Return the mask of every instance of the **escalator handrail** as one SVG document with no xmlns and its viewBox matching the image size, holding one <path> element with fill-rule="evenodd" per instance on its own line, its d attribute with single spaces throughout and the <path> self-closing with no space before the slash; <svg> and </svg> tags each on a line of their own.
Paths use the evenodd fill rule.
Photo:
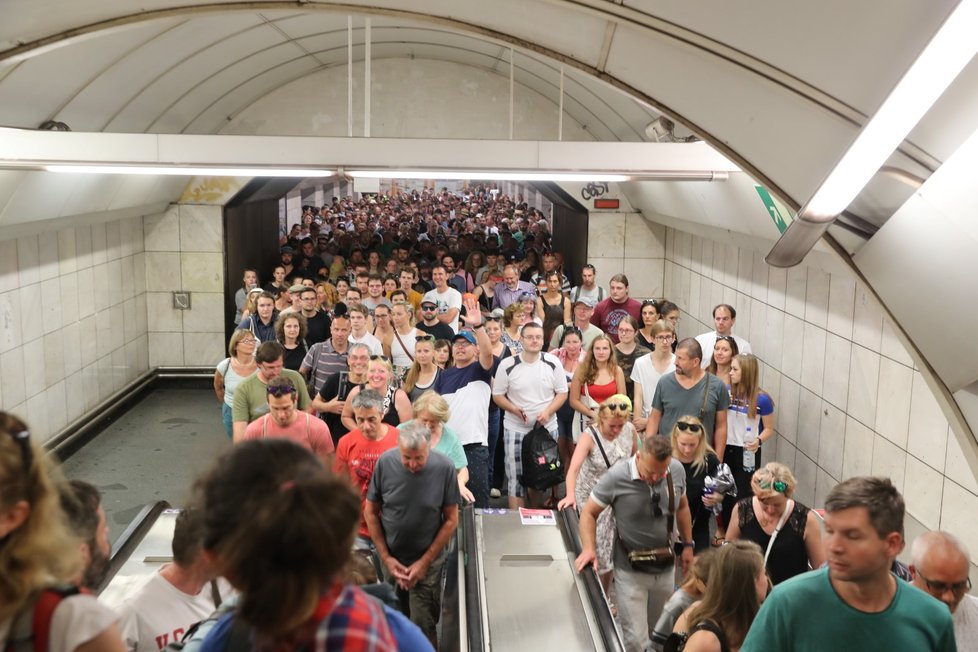
<svg viewBox="0 0 978 652">
<path fill-rule="evenodd" d="M 469 504 L 463 508 L 461 518 L 461 541 L 459 546 L 458 553 L 464 555 L 465 577 L 465 605 L 468 642 L 468 650 L 475 652 L 481 652 L 487 648 L 485 644 L 486 638 L 482 614 L 482 606 L 481 583 L 479 578 L 477 542 L 474 508 Z"/>
<path fill-rule="evenodd" d="M 611 652 L 625 652 L 625 648 L 616 628 L 616 624 L 596 571 L 593 566 L 580 574 L 583 581 L 592 612 L 596 619 L 600 635 L 606 651 Z M 574 560 L 583 551 L 579 535 L 579 520 L 575 509 L 563 509 L 558 512 L 558 520 L 566 549 L 572 552 Z"/>
<path fill-rule="evenodd" d="M 108 570 L 101 582 L 93 589 L 96 595 L 100 594 L 111 582 L 152 528 L 161 514 L 171 506 L 168 502 L 163 500 L 153 503 L 146 504 L 126 528 L 113 545 Z"/>
</svg>

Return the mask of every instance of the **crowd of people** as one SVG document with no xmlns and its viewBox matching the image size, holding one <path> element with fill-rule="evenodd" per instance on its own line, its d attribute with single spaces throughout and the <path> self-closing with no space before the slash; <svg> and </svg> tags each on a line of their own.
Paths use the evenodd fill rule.
<svg viewBox="0 0 978 652">
<path fill-rule="evenodd" d="M 927 533 L 913 542 L 911 566 L 895 561 L 903 548 L 903 499 L 887 479 L 850 478 L 828 493 L 823 517 L 793 498 L 797 482 L 788 466 L 761 458 L 775 434 L 775 404 L 760 385 L 759 364 L 746 340 L 735 334 L 736 307 L 722 303 L 713 309 L 714 329 L 693 338 L 677 338 L 680 308 L 666 298 L 631 297 L 627 276 L 617 273 L 601 288 L 593 264 L 566 270 L 542 213 L 487 186 L 460 194 L 426 191 L 305 207 L 301 221 L 280 241 L 280 258 L 263 286 L 257 266 L 242 271 L 234 333 L 213 378 L 224 429 L 234 445 L 197 484 L 175 530 L 173 560 L 116 615 L 77 587 L 97 587 L 109 551 L 97 492 L 64 482 L 16 417 L 0 414 L 0 641 L 43 636 L 52 650 L 157 650 L 188 637 L 185 646 L 211 649 L 316 649 L 429 650 L 438 645 L 442 574 L 462 506 L 492 504 L 578 510 L 582 552 L 574 563 L 579 572 L 597 571 L 629 652 L 683 648 L 687 651 L 873 649 L 955 650 L 978 647 L 978 599 L 968 595 L 970 558 L 960 541 L 944 532 Z M 526 481 L 537 459 L 524 456 L 525 442 L 550 440 L 560 477 L 548 487 Z"/>
</svg>

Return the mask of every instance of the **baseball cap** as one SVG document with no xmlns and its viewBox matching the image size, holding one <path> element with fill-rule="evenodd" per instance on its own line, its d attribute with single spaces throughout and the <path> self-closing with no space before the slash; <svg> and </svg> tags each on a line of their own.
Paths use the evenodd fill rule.
<svg viewBox="0 0 978 652">
<path fill-rule="evenodd" d="M 474 345 L 477 344 L 476 339 L 474 335 L 471 331 L 461 331 L 452 338 L 453 343 L 461 338 Z"/>
<path fill-rule="evenodd" d="M 594 308 L 596 304 L 593 299 L 583 296 L 578 298 L 575 304 L 583 304 L 590 308 Z"/>
<path fill-rule="evenodd" d="M 281 253 L 294 253 L 294 250 L 292 246 L 286 245 L 281 247 L 280 252 Z"/>
<path fill-rule="evenodd" d="M 423 309 L 424 306 L 432 306 L 433 308 L 437 308 L 437 303 L 432 301 L 422 301 L 420 305 Z"/>
</svg>

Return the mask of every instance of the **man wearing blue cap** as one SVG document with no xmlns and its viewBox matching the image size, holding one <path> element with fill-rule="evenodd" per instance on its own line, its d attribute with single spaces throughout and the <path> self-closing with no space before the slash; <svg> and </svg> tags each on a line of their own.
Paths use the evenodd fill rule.
<svg viewBox="0 0 978 652">
<path fill-rule="evenodd" d="M 473 330 L 461 330 L 452 338 L 454 366 L 443 371 L 437 377 L 433 389 L 449 403 L 450 415 L 447 425 L 459 437 L 465 451 L 470 480 L 468 486 L 475 497 L 475 507 L 488 507 L 489 492 L 488 410 L 491 397 L 491 370 L 493 366 L 492 345 L 485 331 L 478 305 L 474 299 L 469 299 L 465 304 L 464 324 Z"/>
</svg>

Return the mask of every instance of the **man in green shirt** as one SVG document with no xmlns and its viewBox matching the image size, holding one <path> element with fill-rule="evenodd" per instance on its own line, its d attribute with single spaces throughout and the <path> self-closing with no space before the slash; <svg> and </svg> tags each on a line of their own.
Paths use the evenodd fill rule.
<svg viewBox="0 0 978 652">
<path fill-rule="evenodd" d="M 274 378 L 281 376 L 291 380 L 298 393 L 298 409 L 308 411 L 310 400 L 305 381 L 298 372 L 284 368 L 284 356 L 285 350 L 282 344 L 277 341 L 269 341 L 261 344 L 256 351 L 255 358 L 258 368 L 256 373 L 240 383 L 235 390 L 232 409 L 233 437 L 234 444 L 242 441 L 248 424 L 269 411 L 267 400 L 267 384 Z"/>
<path fill-rule="evenodd" d="M 828 563 L 826 568 L 802 574 L 778 585 L 764 603 L 741 648 L 741 652 L 822 652 L 829 650 L 912 650 L 916 652 L 952 652 L 956 650 L 951 614 L 944 604 L 893 575 L 890 570 L 893 561 L 904 547 L 903 529 L 904 499 L 887 478 L 855 477 L 840 483 L 828 495 L 825 505 L 825 546 Z"/>
</svg>

